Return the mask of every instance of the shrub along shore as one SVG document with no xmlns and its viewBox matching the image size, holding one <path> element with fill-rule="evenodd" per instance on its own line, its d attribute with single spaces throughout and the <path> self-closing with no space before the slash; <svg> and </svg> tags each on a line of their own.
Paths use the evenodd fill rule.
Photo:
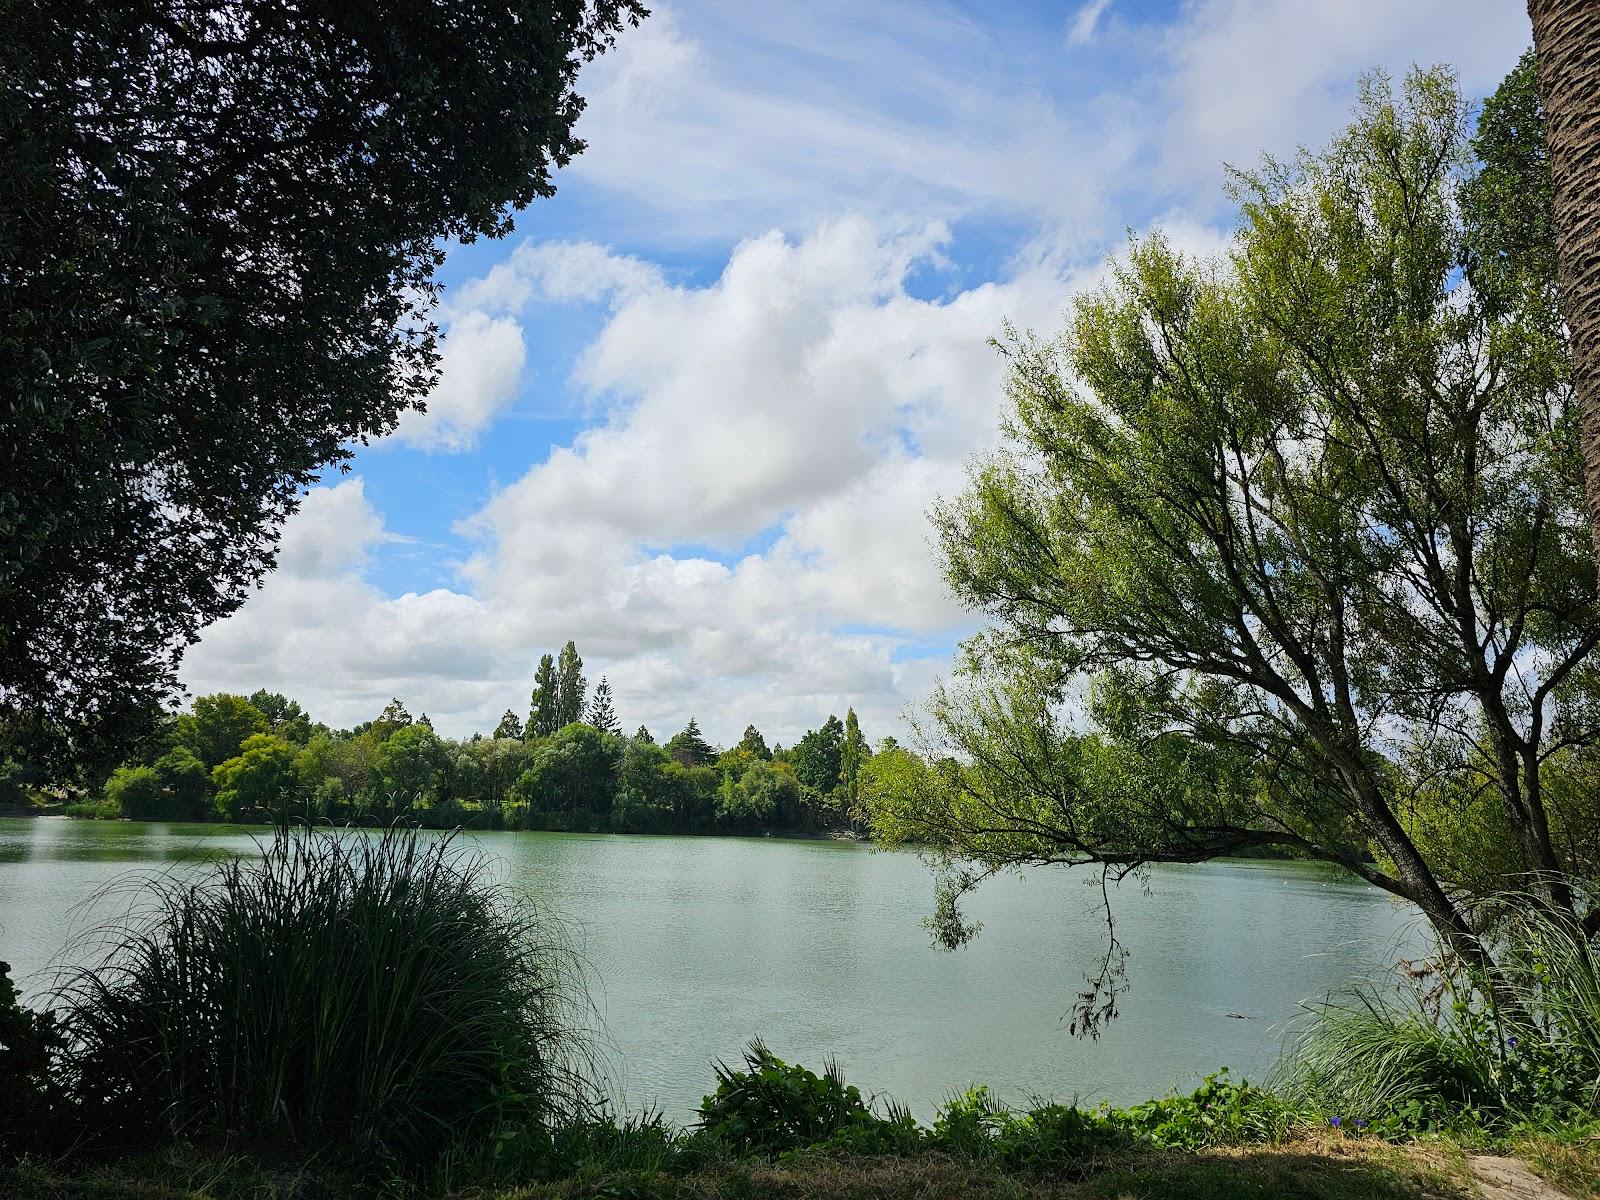
<svg viewBox="0 0 1600 1200">
<path fill-rule="evenodd" d="M 757 1042 L 734 1064 L 716 1064 L 696 1125 L 680 1129 L 653 1115 L 616 1116 L 604 1102 L 578 967 L 553 924 L 524 896 L 492 881 L 485 861 L 455 842 L 396 827 L 372 833 L 279 827 L 263 858 L 221 861 L 197 877 L 154 882 L 142 913 L 61 987 L 47 1013 L 22 1008 L 8 982 L 0 984 L 0 1095 L 0 1196 L 292 1196 L 357 1194 L 570 1196 L 1051 1195 L 1469 1196 L 1457 1144 L 1517 1145 L 1569 1183 L 1600 1163 L 1600 989 L 1591 953 L 1556 923 L 1530 919 L 1505 935 L 1528 969 L 1514 1014 L 1475 1006 L 1470 975 L 1444 964 L 1426 986 L 1388 996 L 1367 993 L 1321 1014 L 1268 1088 L 1216 1074 L 1195 1091 L 1118 1109 L 1041 1101 L 1014 1111 L 979 1086 L 948 1100 L 926 1126 L 887 1098 L 865 1094 L 830 1063 L 820 1073 L 781 1061 Z"/>
</svg>

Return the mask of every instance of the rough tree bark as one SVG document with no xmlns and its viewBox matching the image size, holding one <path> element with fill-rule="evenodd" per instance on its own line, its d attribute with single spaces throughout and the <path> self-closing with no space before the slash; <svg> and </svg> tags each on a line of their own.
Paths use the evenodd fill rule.
<svg viewBox="0 0 1600 1200">
<path fill-rule="evenodd" d="M 1580 414 L 1587 497 L 1596 556 L 1600 562 L 1600 3 L 1595 0 L 1529 0 L 1554 194 L 1554 214 L 1563 310 L 1569 329 L 1575 392 Z"/>
</svg>

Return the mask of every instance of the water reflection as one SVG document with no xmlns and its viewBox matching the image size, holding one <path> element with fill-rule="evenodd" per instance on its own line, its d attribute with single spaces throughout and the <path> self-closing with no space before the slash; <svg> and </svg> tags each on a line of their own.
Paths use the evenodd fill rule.
<svg viewBox="0 0 1600 1200">
<path fill-rule="evenodd" d="M 1258 1078 L 1276 1057 L 1285 1026 L 1302 1004 L 1420 945 L 1412 913 L 1368 886 L 1314 866 L 1254 862 L 1163 868 L 1116 896 L 1120 935 L 1132 954 L 1124 1014 L 1097 1043 L 1070 1038 L 1061 1021 L 1102 943 L 1103 926 L 1084 876 L 1054 869 L 996 881 L 976 895 L 971 912 L 986 928 L 974 944 L 952 955 L 934 950 L 920 922 L 930 908 L 931 880 L 915 856 L 829 842 L 629 836 L 484 833 L 468 838 L 503 878 L 526 888 L 564 921 L 589 969 L 594 1000 L 619 1053 L 627 1101 L 658 1103 L 675 1117 L 686 1117 L 711 1084 L 710 1060 L 731 1057 L 758 1034 L 780 1055 L 813 1063 L 835 1053 L 858 1083 L 902 1098 L 923 1116 L 951 1090 L 982 1080 L 1009 1100 L 1038 1095 L 1131 1102 L 1225 1065 Z M 255 853 L 262 831 L 203 826 L 0 820 L 0 956 L 33 973 L 57 956 L 73 926 L 105 918 L 96 891 L 133 869 L 194 870 L 218 855 Z"/>
</svg>

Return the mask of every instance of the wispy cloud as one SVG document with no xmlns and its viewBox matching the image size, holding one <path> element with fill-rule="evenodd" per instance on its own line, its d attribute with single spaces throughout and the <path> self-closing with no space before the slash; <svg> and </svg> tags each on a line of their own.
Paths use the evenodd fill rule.
<svg viewBox="0 0 1600 1200">
<path fill-rule="evenodd" d="M 1077 11 L 1068 27 L 1065 43 L 1068 50 L 1088 44 L 1093 38 L 1103 15 L 1110 6 L 1111 0 L 1090 0 Z"/>
</svg>

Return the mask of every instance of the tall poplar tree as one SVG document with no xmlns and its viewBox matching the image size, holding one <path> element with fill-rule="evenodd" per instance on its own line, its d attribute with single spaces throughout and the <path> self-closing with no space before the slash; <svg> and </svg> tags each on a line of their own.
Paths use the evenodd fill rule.
<svg viewBox="0 0 1600 1200">
<path fill-rule="evenodd" d="M 852 707 L 847 712 L 842 743 L 840 749 L 840 778 L 843 785 L 846 811 L 853 810 L 858 799 L 860 770 L 870 755 L 870 749 L 861 731 L 858 719 Z"/>
<path fill-rule="evenodd" d="M 548 653 L 542 655 L 534 678 L 529 717 L 524 734 L 529 739 L 550 736 L 564 723 L 560 720 L 559 686 L 554 657 Z"/>
<path fill-rule="evenodd" d="M 562 726 L 583 720 L 585 707 L 586 681 L 582 673 L 582 660 L 577 651 L 574 641 L 569 640 L 561 650 L 557 666 L 557 715 Z"/>
</svg>

